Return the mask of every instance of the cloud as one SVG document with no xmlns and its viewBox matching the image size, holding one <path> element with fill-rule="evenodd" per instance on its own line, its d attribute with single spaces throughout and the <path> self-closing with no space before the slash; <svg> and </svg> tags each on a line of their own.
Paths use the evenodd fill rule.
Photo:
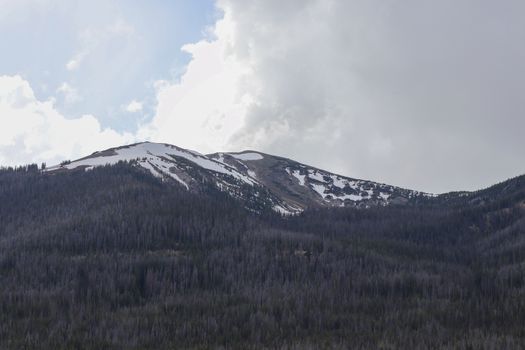
<svg viewBox="0 0 525 350">
<path fill-rule="evenodd" d="M 130 113 L 135 113 L 143 110 L 143 106 L 142 102 L 139 102 L 135 100 L 132 100 L 130 103 L 123 107 L 124 110 Z"/>
<path fill-rule="evenodd" d="M 61 93 L 63 95 L 65 103 L 68 104 L 72 104 L 81 100 L 82 100 L 82 98 L 79 94 L 77 90 L 67 83 L 63 82 L 56 91 L 57 93 Z"/>
<path fill-rule="evenodd" d="M 204 152 L 215 151 L 228 144 L 231 136 L 243 123 L 243 119 L 247 112 L 247 108 L 251 102 L 250 96 L 243 93 L 241 81 L 246 68 L 234 58 L 227 55 L 228 48 L 231 43 L 233 33 L 228 16 L 226 13 L 225 18 L 217 22 L 211 35 L 216 36 L 216 39 L 203 40 L 194 44 L 185 45 L 182 50 L 190 54 L 192 59 L 180 80 L 174 83 L 166 81 L 157 81 L 155 85 L 157 90 L 157 103 L 155 116 L 151 122 L 142 126 L 138 133 L 139 138 L 150 139 L 157 141 L 170 142 L 175 144 Z"/>
<path fill-rule="evenodd" d="M 102 28 L 87 28 L 80 32 L 79 38 L 80 42 L 80 48 L 66 64 L 66 69 L 69 71 L 73 71 L 78 70 L 84 60 L 96 50 L 108 44 L 112 39 L 119 38 L 129 38 L 136 33 L 133 26 L 121 18 L 117 18 L 114 22 L 109 25 Z"/>
<path fill-rule="evenodd" d="M 80 65 L 80 63 L 78 59 L 71 59 L 66 65 L 66 69 L 70 71 L 77 70 Z"/>
<path fill-rule="evenodd" d="M 65 159 L 73 159 L 90 154 L 95 151 L 128 143 L 135 141 L 134 135 L 126 133 L 120 133 L 108 128 L 102 128 L 97 119 L 91 115 L 84 115 L 79 118 L 67 119 L 55 109 L 53 100 L 39 101 L 35 96 L 30 84 L 19 76 L 0 76 L 0 121 L 2 125 L 0 129 L 0 166 L 27 164 L 31 162 L 46 162 L 50 164 L 55 164 Z"/>
<path fill-rule="evenodd" d="M 130 24 L 123 19 L 121 18 L 117 18 L 108 28 L 108 33 L 109 33 L 116 36 L 127 36 L 131 35 L 135 33 L 135 28 Z"/>
<path fill-rule="evenodd" d="M 66 65 L 66 69 L 69 71 L 73 71 L 78 69 L 80 66 L 80 65 L 86 54 L 87 53 L 79 53 L 73 58 L 69 61 L 68 61 Z"/>
<path fill-rule="evenodd" d="M 181 80 L 158 82 L 156 113 L 151 123 L 142 127 L 138 135 L 205 151 L 228 149 L 254 148 L 291 157 L 351 176 L 373 179 L 413 188 L 438 192 L 457 189 L 476 189 L 525 171 L 521 150 L 525 149 L 525 139 L 521 134 L 525 127 L 525 108 L 521 94 L 525 77 L 525 46 L 519 44 L 525 34 L 525 23 L 519 16 L 525 9 L 525 3 L 513 0 L 495 4 L 491 1 L 367 1 L 332 1 L 328 0 L 268 1 L 218 0 L 217 5 L 224 15 L 203 41 L 183 47 L 193 57 Z"/>
</svg>

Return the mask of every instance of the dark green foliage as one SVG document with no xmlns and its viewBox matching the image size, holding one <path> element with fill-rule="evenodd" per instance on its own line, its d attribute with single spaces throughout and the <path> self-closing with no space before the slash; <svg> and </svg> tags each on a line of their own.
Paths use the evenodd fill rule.
<svg viewBox="0 0 525 350">
<path fill-rule="evenodd" d="M 253 215 L 230 197 L 213 190 L 196 194 L 160 181 L 126 164 L 109 167 L 47 175 L 34 166 L 0 170 L 0 349 L 138 349 L 275 348 L 279 349 L 360 348 L 406 349 L 419 348 L 482 349 L 525 347 L 525 215 L 525 186 L 518 179 L 472 196 L 439 198 L 404 206 L 369 209 L 315 209 L 293 218 L 283 218 L 271 212 Z"/>
</svg>

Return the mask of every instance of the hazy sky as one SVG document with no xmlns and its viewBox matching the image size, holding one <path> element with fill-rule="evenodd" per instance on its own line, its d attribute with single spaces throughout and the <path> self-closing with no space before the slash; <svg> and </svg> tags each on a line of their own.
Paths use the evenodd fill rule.
<svg viewBox="0 0 525 350">
<path fill-rule="evenodd" d="M 206 153 L 222 150 L 254 149 L 288 157 L 338 173 L 431 192 L 480 188 L 525 172 L 525 2 L 509 0 L 338 0 L 292 0 L 144 1 L 0 0 L 0 124 L 0 166 L 36 162 L 53 163 L 82 156 L 97 150 L 143 140 L 166 142 Z"/>
</svg>

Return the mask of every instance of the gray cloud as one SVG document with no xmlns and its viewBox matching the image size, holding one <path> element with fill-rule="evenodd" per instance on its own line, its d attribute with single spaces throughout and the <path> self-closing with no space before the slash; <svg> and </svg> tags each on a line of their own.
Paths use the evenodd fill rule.
<svg viewBox="0 0 525 350">
<path fill-rule="evenodd" d="M 238 88 L 251 94 L 253 101 L 246 112 L 244 127 L 231 138 L 231 147 L 249 147 L 287 156 L 351 176 L 376 180 L 428 191 L 439 192 L 462 189 L 476 189 L 525 172 L 523 153 L 525 149 L 525 125 L 523 89 L 525 82 L 525 23 L 522 19 L 525 3 L 518 1 L 419 0 L 387 1 L 329 1 L 325 0 L 275 1 L 224 0 L 218 2 L 234 23 L 234 38 L 227 53 L 252 69 Z"/>
</svg>

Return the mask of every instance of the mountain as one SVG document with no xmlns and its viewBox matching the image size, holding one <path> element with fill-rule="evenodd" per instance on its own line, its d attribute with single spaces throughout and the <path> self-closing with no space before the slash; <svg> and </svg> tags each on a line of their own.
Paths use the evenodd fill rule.
<svg viewBox="0 0 525 350">
<path fill-rule="evenodd" d="M 525 176 L 514 178 L 481 191 L 429 197 L 402 205 L 377 205 L 364 209 L 353 206 L 316 206 L 295 215 L 284 216 L 270 210 L 259 215 L 245 209 L 247 203 L 212 184 L 205 185 L 208 176 L 215 181 L 224 177 L 193 164 L 222 156 L 180 153 L 188 157 L 188 178 L 179 177 L 189 189 L 167 173 L 161 182 L 137 161 L 101 166 L 110 156 L 124 157 L 125 147 L 81 160 L 92 165 L 65 164 L 44 173 L 35 165 L 16 168 L 0 168 L 0 350 L 31 349 L 371 349 L 525 349 Z M 157 159 L 158 169 L 169 169 L 171 156 Z M 256 152 L 241 152 L 241 157 L 251 158 L 270 157 Z M 248 166 L 261 160 L 240 160 Z M 173 166 L 182 167 L 182 159 L 176 158 Z M 259 169 L 258 184 L 264 178 Z M 237 179 L 243 172 L 230 176 Z"/>
<path fill-rule="evenodd" d="M 267 207 L 284 214 L 299 213 L 307 208 L 320 207 L 365 207 L 407 203 L 410 199 L 432 196 L 428 194 L 379 183 L 342 176 L 285 158 L 254 151 L 248 151 L 228 153 L 216 153 L 204 155 L 197 152 L 166 144 L 145 142 L 104 150 L 74 161 L 48 168 L 47 172 L 61 172 L 81 169 L 88 171 L 95 167 L 114 164 L 121 162 L 128 162 L 163 180 L 177 184 L 190 191 L 199 192 L 210 186 L 214 187 L 236 198 L 244 201 L 250 209 L 256 210 Z"/>
</svg>

